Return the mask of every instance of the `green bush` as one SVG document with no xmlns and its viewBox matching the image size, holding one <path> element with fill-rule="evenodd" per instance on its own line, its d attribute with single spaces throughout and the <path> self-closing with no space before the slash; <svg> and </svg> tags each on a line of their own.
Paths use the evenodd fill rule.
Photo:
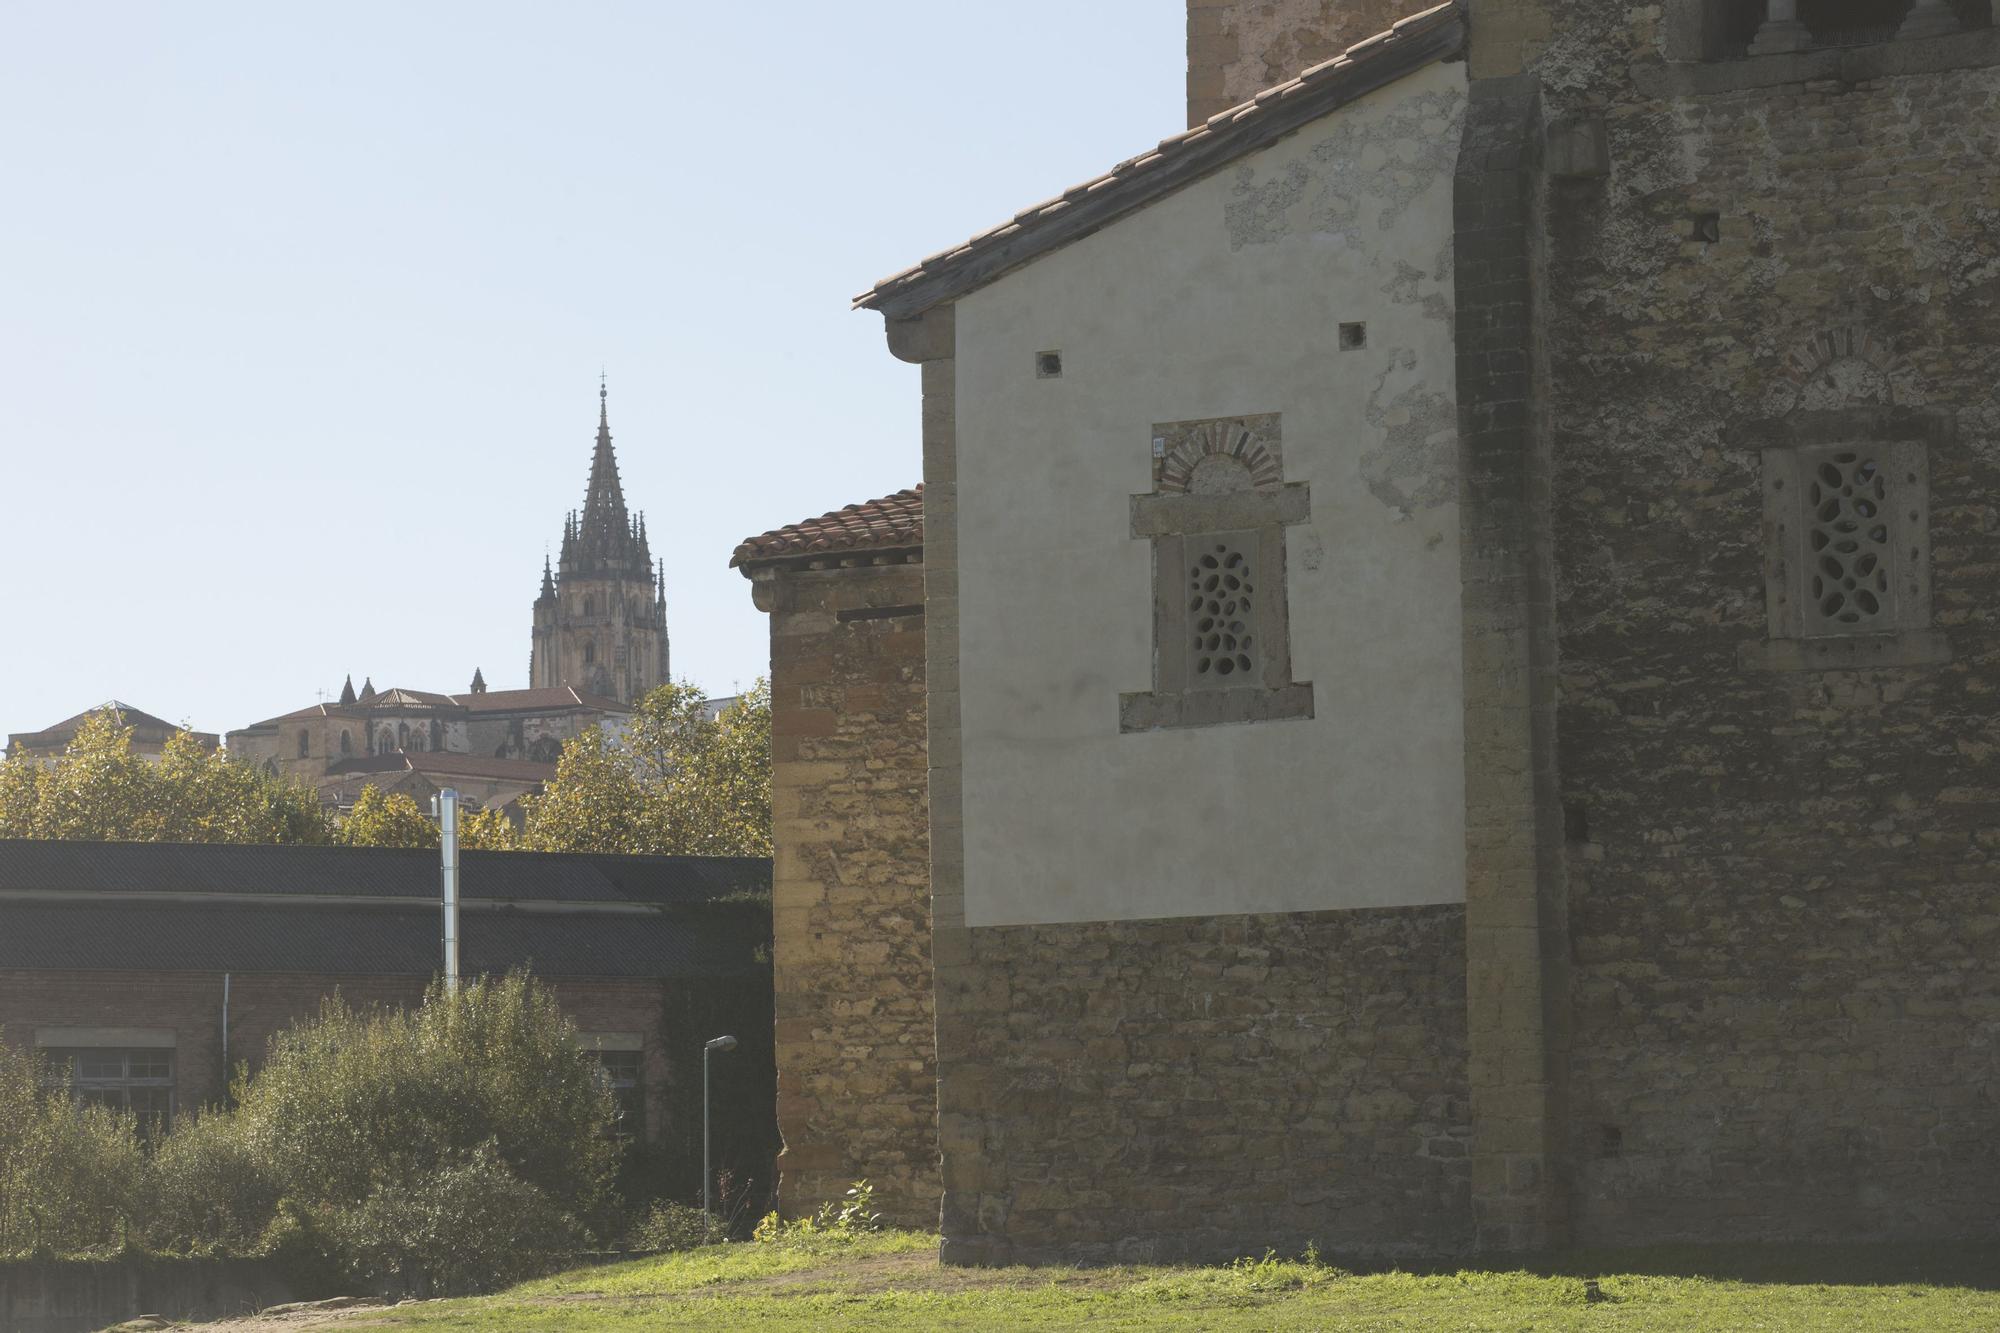
<svg viewBox="0 0 2000 1333">
<path fill-rule="evenodd" d="M 132 1224 L 141 1211 L 147 1170 L 133 1118 L 127 1113 L 76 1104 L 67 1086 L 54 1078 L 38 1054 L 0 1043 L 0 1254 L 105 1252 L 122 1248 L 131 1240 Z"/>
<path fill-rule="evenodd" d="M 152 1160 L 152 1205 L 148 1222 L 148 1238 L 155 1248 L 182 1253 L 247 1253 L 258 1249 L 277 1212 L 278 1188 L 271 1170 L 259 1157 L 239 1121 L 226 1113 L 211 1111 L 183 1118 L 157 1147 Z"/>
<path fill-rule="evenodd" d="M 258 1075 L 238 1084 L 236 1109 L 186 1116 L 147 1155 L 130 1116 L 73 1105 L 66 1088 L 47 1088 L 35 1057 L 0 1043 L 0 1253 L 105 1251 L 142 1239 L 156 1249 L 185 1253 L 265 1254 L 279 1260 L 301 1292 L 323 1293 L 354 1284 L 461 1292 L 531 1274 L 595 1236 L 616 1234 L 614 1103 L 549 991 L 522 975 L 474 982 L 451 994 L 434 984 L 420 1010 L 353 1010 L 335 997 L 316 1018 L 279 1035 Z"/>
<path fill-rule="evenodd" d="M 724 1239 L 721 1229 L 711 1225 L 707 1215 L 699 1208 L 664 1200 L 653 1203 L 644 1215 L 629 1228 L 623 1239 L 624 1248 L 643 1251 L 668 1252 L 692 1249 Z"/>
<path fill-rule="evenodd" d="M 335 1249 L 354 1278 L 373 1288 L 451 1295 L 490 1289 L 545 1272 L 583 1243 L 583 1229 L 538 1187 L 516 1176 L 489 1141 L 465 1156 L 406 1182 L 380 1181 L 366 1201 L 334 1213 L 330 1229 Z"/>
<path fill-rule="evenodd" d="M 418 1011 L 355 1011 L 334 998 L 316 1019 L 277 1036 L 262 1070 L 242 1088 L 234 1119 L 282 1194 L 309 1206 L 353 1207 L 374 1196 L 382 1186 L 401 1186 L 459 1162 L 487 1143 L 511 1172 L 573 1218 L 599 1223 L 606 1215 L 617 1148 L 608 1133 L 616 1108 L 550 992 L 520 974 L 466 985 L 453 995 L 434 985 Z"/>
</svg>

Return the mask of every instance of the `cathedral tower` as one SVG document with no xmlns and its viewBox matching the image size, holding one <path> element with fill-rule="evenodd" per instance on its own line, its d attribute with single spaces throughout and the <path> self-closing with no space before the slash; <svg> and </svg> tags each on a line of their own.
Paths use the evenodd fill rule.
<svg viewBox="0 0 2000 1333">
<path fill-rule="evenodd" d="M 560 557 L 553 570 L 546 558 L 540 593 L 534 605 L 530 676 L 531 687 L 569 686 L 633 703 L 670 678 L 663 571 L 653 564 L 643 515 L 628 515 L 608 425 L 607 391 L 601 386 L 599 423 L 584 508 L 566 517 Z"/>
</svg>

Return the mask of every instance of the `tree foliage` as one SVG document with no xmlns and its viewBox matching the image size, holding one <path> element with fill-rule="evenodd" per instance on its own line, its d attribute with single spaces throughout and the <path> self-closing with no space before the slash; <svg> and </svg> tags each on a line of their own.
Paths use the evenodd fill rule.
<svg viewBox="0 0 2000 1333">
<path fill-rule="evenodd" d="M 0 762 L 0 837 L 82 840 L 324 844 L 333 840 L 334 827 L 312 790 L 229 758 L 225 751 L 208 752 L 185 730 L 170 737 L 158 762 L 151 762 L 131 750 L 132 730 L 120 724 L 116 711 L 108 708 L 88 716 L 63 754 L 50 761 L 20 755 Z"/>
<path fill-rule="evenodd" d="M 704 855 L 769 855 L 771 850 L 770 745 L 771 711 L 769 685 L 763 679 L 713 721 L 706 718 L 701 693 L 686 682 L 663 685 L 641 700 L 625 732 L 614 742 L 595 728 L 568 742 L 544 795 L 528 800 L 522 845 L 533 850 Z"/>
<path fill-rule="evenodd" d="M 460 812 L 460 845 L 467 849 L 716 855 L 770 855 L 770 692 L 762 680 L 714 720 L 707 717 L 701 692 L 687 682 L 664 685 L 641 701 L 625 731 L 615 738 L 592 728 L 567 743 L 543 796 L 525 798 L 526 826 L 517 830 L 500 810 Z M 336 822 L 308 787 L 201 747 L 187 731 L 173 735 L 157 763 L 133 753 L 129 729 L 108 708 L 88 718 L 64 754 L 50 762 L 24 757 L 0 761 L 0 837 L 94 840 L 314 844 L 434 848 L 440 840 L 436 821 L 409 794 L 365 787 L 348 817 Z"/>
</svg>

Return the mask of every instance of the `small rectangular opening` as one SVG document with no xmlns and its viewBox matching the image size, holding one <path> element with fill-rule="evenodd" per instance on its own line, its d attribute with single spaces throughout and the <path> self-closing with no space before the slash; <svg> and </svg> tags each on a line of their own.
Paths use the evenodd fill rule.
<svg viewBox="0 0 2000 1333">
<path fill-rule="evenodd" d="M 1344 322 L 1339 325 L 1339 348 L 1344 351 L 1357 350 L 1366 347 L 1366 325 L 1362 322 Z"/>
<path fill-rule="evenodd" d="M 1037 378 L 1060 378 L 1063 373 L 1062 355 L 1059 350 L 1037 352 L 1035 360 Z"/>
</svg>

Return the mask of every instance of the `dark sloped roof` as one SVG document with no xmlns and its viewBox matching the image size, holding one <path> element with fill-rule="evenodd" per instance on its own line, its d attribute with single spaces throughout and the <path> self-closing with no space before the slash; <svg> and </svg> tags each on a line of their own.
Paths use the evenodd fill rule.
<svg viewBox="0 0 2000 1333">
<path fill-rule="evenodd" d="M 437 908 L 273 904 L 267 901 L 234 905 L 158 904 L 82 900 L 76 903 L 0 901 L 0 969 L 252 972 L 430 976 L 440 969 L 440 920 Z M 461 915 L 461 967 L 467 974 L 496 973 L 524 965 L 543 976 L 665 978 L 741 975 L 758 971 L 757 949 L 769 941 L 769 918 L 748 904 L 714 908 L 703 914 L 565 914 L 471 909 Z"/>
<path fill-rule="evenodd" d="M 1333 110 L 1433 62 L 1453 58 L 1464 50 L 1467 26 L 1460 2 L 1454 0 L 1405 19 L 1287 82 L 1271 88 L 1053 198 L 1023 210 L 1009 220 L 883 280 L 854 299 L 856 307 L 876 309 L 893 318 L 910 317 L 962 295 L 1039 256 L 1078 239 L 1297 130 Z"/>
<path fill-rule="evenodd" d="M 521 710 L 541 710 L 583 707 L 594 710 L 627 713 L 632 711 L 630 706 L 608 697 L 584 691 L 568 685 L 514 690 L 488 691 L 451 696 L 453 702 L 473 713 Z"/>
<path fill-rule="evenodd" d="M 566 686 L 494 691 L 452 695 L 393 686 L 351 705 L 319 703 L 252 724 L 242 730 L 248 732 L 287 722 L 324 717 L 366 719 L 408 708 L 461 709 L 470 714 L 518 711 L 528 712 L 584 709 L 604 712 L 631 713 L 631 706 L 614 699 Z"/>
<path fill-rule="evenodd" d="M 185 728 L 115 699 L 34 732 L 13 734 L 12 741 L 31 748 L 40 748 L 51 742 L 68 742 L 90 717 L 108 708 L 116 711 L 120 724 L 143 734 L 170 734 Z M 218 738 L 212 733 L 193 732 L 194 738 L 213 748 Z"/>
<path fill-rule="evenodd" d="M 748 538 L 735 549 L 730 563 L 734 567 L 769 560 L 790 559 L 822 553 L 856 553 L 921 547 L 923 540 L 922 485 Z"/>
<path fill-rule="evenodd" d="M 317 896 L 364 896 L 392 900 L 435 900 L 439 890 L 438 853 L 421 849 L 0 840 L 0 893 L 239 894 L 310 898 Z M 466 899 L 583 903 L 696 904 L 745 889 L 769 890 L 772 865 L 767 858 L 648 856 L 466 851 L 461 854 L 461 891 Z"/>
</svg>

